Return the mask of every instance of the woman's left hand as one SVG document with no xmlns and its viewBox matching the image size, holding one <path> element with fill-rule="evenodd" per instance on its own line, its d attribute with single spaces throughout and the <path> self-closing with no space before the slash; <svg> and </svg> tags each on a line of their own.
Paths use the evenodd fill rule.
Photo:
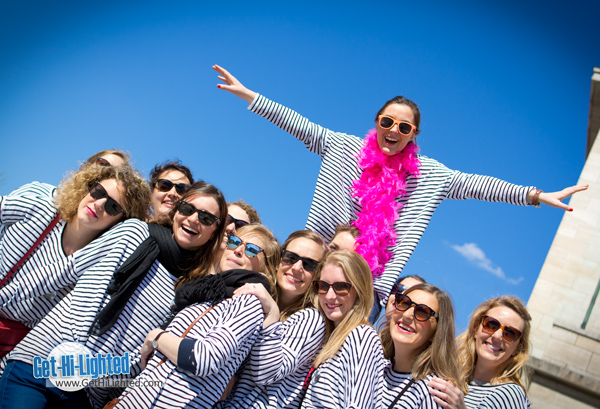
<svg viewBox="0 0 600 409">
<path fill-rule="evenodd" d="M 155 338 L 162 330 L 160 329 L 154 329 L 148 333 L 142 345 L 141 352 L 141 365 L 143 370 L 147 365 L 154 353 L 154 349 L 152 345 L 152 342 Z"/>
<path fill-rule="evenodd" d="M 265 316 L 263 327 L 267 327 L 275 322 L 279 321 L 280 312 L 277 304 L 262 284 L 251 283 L 247 283 L 243 286 L 238 288 L 234 291 L 233 299 L 245 294 L 251 294 L 257 296 L 262 305 Z"/>
<path fill-rule="evenodd" d="M 568 198 L 574 194 L 581 191 L 588 189 L 589 185 L 580 185 L 576 186 L 569 187 L 557 192 L 542 192 L 539 196 L 538 203 L 562 209 L 568 211 L 574 210 L 568 205 L 561 201 Z M 527 198 L 528 202 L 531 203 L 536 190 L 533 190 L 528 193 Z"/>
<path fill-rule="evenodd" d="M 429 393 L 434 396 L 434 401 L 444 408 L 459 409 L 466 409 L 466 406 L 464 402 L 464 395 L 461 390 L 450 382 L 440 378 L 435 377 L 427 383 L 430 388 Z"/>
</svg>

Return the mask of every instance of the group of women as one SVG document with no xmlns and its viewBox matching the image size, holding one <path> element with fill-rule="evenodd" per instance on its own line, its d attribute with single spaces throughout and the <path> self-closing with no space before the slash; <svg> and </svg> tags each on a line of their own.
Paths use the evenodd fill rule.
<svg viewBox="0 0 600 409">
<path fill-rule="evenodd" d="M 519 299 L 504 296 L 483 303 L 473 314 L 468 330 L 455 341 L 453 305 L 447 293 L 417 277 L 398 278 L 441 200 L 473 198 L 525 205 L 545 204 L 570 210 L 561 200 L 587 187 L 577 186 L 554 193 L 513 185 L 493 178 L 451 171 L 435 160 L 419 155 L 414 138 L 419 132 L 420 113 L 415 103 L 401 96 L 388 101 L 376 115 L 374 130 L 364 139 L 327 130 L 248 89 L 222 67 L 214 66 L 224 84 L 218 86 L 250 102 L 250 108 L 295 136 L 324 160 L 306 228 L 292 233 L 282 247 L 251 206 L 241 200 L 228 204 L 219 189 L 207 182 L 195 182 L 189 169 L 176 161 L 155 166 L 148 183 L 130 166 L 127 154 L 111 149 L 94 155 L 57 187 L 34 182 L 0 198 L 0 320 L 14 347 L 7 343 L 0 386 L 0 408 L 101 407 L 304 408 L 528 407 L 523 372 L 529 349 L 530 317 Z M 33 374 L 33 359 L 46 357 L 67 342 L 83 345 L 95 356 L 130 357 L 130 373 L 105 375 L 103 381 L 74 392 L 65 392 Z M 110 386 L 110 381 L 134 378 L 139 381 L 124 390 Z M 371 325 L 379 314 L 383 327 L 379 333 Z"/>
</svg>

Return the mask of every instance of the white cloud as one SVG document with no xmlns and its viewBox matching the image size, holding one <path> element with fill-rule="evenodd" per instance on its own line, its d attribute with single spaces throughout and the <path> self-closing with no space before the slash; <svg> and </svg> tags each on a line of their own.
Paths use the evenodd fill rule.
<svg viewBox="0 0 600 409">
<path fill-rule="evenodd" d="M 509 284 L 518 285 L 523 279 L 523 277 L 516 279 L 506 277 L 506 275 L 501 267 L 497 266 L 485 255 L 484 251 L 480 249 L 476 243 L 466 243 L 462 246 L 456 245 L 451 245 L 452 248 L 469 261 L 478 267 L 491 273 L 497 277 L 508 282 Z"/>
</svg>

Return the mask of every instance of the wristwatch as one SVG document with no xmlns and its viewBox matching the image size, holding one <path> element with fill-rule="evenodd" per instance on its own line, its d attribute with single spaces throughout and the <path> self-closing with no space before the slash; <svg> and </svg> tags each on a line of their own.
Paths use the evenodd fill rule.
<svg viewBox="0 0 600 409">
<path fill-rule="evenodd" d="M 156 350 L 158 348 L 158 344 L 157 343 L 159 339 L 163 334 L 167 332 L 168 331 L 163 331 L 159 333 L 152 342 L 152 347 Z"/>
<path fill-rule="evenodd" d="M 542 192 L 544 192 L 540 189 L 537 189 L 532 199 L 531 205 L 535 207 L 540 207 L 539 201 L 539 197 Z"/>
</svg>

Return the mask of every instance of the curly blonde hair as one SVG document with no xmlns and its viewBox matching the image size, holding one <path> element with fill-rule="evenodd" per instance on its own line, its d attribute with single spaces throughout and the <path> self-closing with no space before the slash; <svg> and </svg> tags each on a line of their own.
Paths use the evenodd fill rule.
<svg viewBox="0 0 600 409">
<path fill-rule="evenodd" d="M 499 366 L 496 371 L 490 382 L 492 384 L 511 382 L 515 383 L 522 387 L 523 390 L 526 394 L 527 375 L 525 366 L 529 357 L 530 347 L 529 337 L 531 329 L 531 317 L 521 300 L 515 296 L 502 296 L 488 300 L 481 304 L 473 311 L 469 325 L 467 330 L 460 335 L 457 340 L 459 345 L 458 349 L 459 361 L 462 366 L 462 371 L 461 382 L 466 387 L 473 377 L 477 360 L 477 354 L 475 346 L 475 336 L 484 318 L 490 310 L 496 307 L 506 307 L 517 313 L 524 320 L 524 327 L 521 337 L 518 341 L 517 353 Z"/>
<path fill-rule="evenodd" d="M 139 173 L 130 167 L 122 166 L 118 167 L 110 166 L 90 166 L 79 171 L 70 173 L 67 179 L 63 180 L 57 189 L 55 204 L 63 219 L 68 222 L 76 217 L 79 205 L 85 196 L 89 194 L 90 189 L 96 181 L 100 182 L 104 180 L 114 179 L 118 182 L 120 189 L 124 194 L 119 202 L 124 210 L 123 218 L 136 218 L 144 221 L 148 216 L 150 207 L 150 192 L 146 183 Z"/>
<path fill-rule="evenodd" d="M 325 361 L 335 356 L 350 333 L 357 327 L 361 325 L 370 325 L 368 320 L 374 300 L 374 294 L 371 271 L 367 263 L 358 253 L 348 250 L 337 250 L 327 254 L 315 273 L 313 282 L 320 279 L 323 268 L 328 265 L 332 265 L 341 268 L 348 280 L 356 291 L 357 296 L 354 304 L 336 328 L 332 321 L 328 319 L 319 302 L 319 294 L 312 284 L 306 294 L 306 302 L 315 305 L 325 319 L 326 328 L 325 344 L 313 363 L 313 367 L 316 368 Z"/>
</svg>

